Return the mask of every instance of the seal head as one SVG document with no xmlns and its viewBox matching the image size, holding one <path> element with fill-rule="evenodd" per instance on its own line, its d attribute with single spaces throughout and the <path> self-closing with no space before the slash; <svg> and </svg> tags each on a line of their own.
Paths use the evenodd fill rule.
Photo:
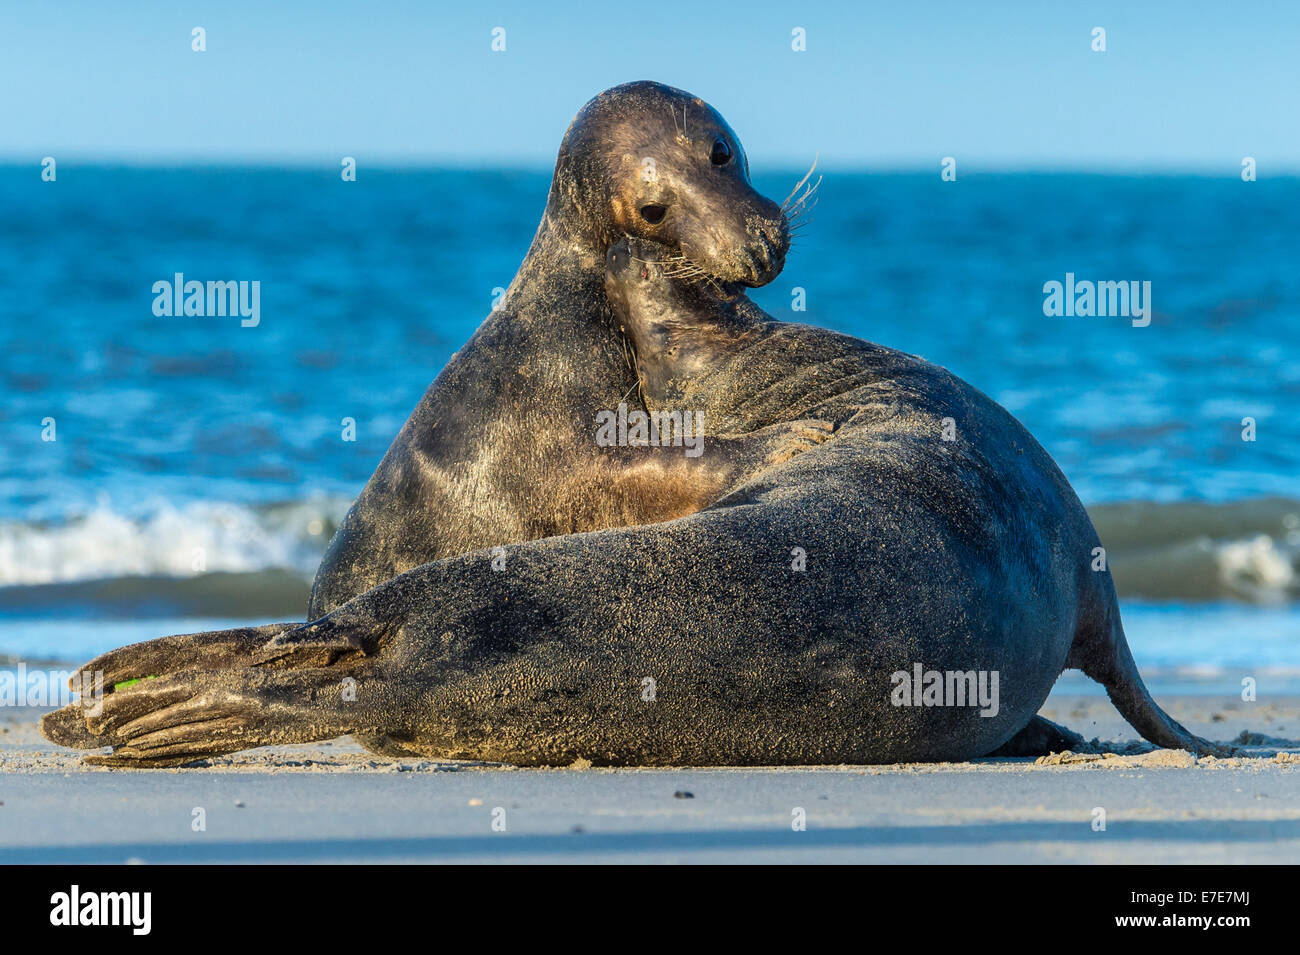
<svg viewBox="0 0 1300 955">
<path fill-rule="evenodd" d="M 575 214 L 569 220 L 589 224 L 597 233 L 582 237 L 604 250 L 623 236 L 647 239 L 669 247 L 684 277 L 705 275 L 751 287 L 767 284 L 781 272 L 790 244 L 790 227 L 782 207 L 758 193 L 751 184 L 747 159 L 737 135 L 710 105 L 686 92 L 644 80 L 615 87 L 593 98 L 576 116 L 565 137 L 558 156 L 552 190 L 567 189 Z"/>
</svg>

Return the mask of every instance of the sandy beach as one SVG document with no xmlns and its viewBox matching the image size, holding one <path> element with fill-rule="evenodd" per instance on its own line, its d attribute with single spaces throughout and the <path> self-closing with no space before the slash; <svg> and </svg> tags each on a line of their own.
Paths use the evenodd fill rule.
<svg viewBox="0 0 1300 955">
<path fill-rule="evenodd" d="M 251 751 L 177 770 L 129 771 L 85 767 L 77 753 L 59 749 L 40 738 L 35 709 L 11 709 L 0 718 L 0 861 L 11 863 L 465 862 L 630 863 L 788 862 L 969 863 L 1293 863 L 1300 860 L 1300 706 L 1300 696 L 1248 703 L 1204 694 L 1160 697 L 1171 714 L 1195 733 L 1224 742 L 1252 733 L 1238 757 L 1196 759 L 1186 752 L 1149 750 L 1102 697 L 1057 689 L 1041 713 L 1090 737 L 1111 741 L 1118 752 L 942 764 L 751 769 L 617 770 L 583 768 L 536 770 L 423 760 L 381 761 L 349 740 Z M 1105 811 L 1105 830 L 1094 829 L 1097 808 Z M 807 828 L 792 828 L 801 808 Z"/>
</svg>

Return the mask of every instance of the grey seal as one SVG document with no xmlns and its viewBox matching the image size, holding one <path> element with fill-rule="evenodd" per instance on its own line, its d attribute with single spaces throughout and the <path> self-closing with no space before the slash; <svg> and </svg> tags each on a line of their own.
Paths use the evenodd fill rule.
<svg viewBox="0 0 1300 955">
<path fill-rule="evenodd" d="M 1050 740 L 1057 728 L 1034 717 L 1062 669 L 1075 666 L 1104 684 L 1119 711 L 1150 741 L 1203 754 L 1223 751 L 1174 722 L 1151 700 L 1127 648 L 1110 573 L 1091 569 L 1097 536 L 1079 500 L 1048 455 L 1007 411 L 943 369 L 900 352 L 821 329 L 776 322 L 756 308 L 735 282 L 678 282 L 653 245 L 620 241 L 607 258 L 607 294 L 635 352 L 637 376 L 647 409 L 704 415 L 706 461 L 712 456 L 708 434 L 744 437 L 778 425 L 817 434 L 781 460 L 753 459 L 700 511 L 658 523 L 562 535 L 508 545 L 499 571 L 484 551 L 431 561 L 365 592 L 304 628 L 242 635 L 253 652 L 231 667 L 229 634 L 154 641 L 94 660 L 109 682 L 144 671 L 164 674 L 105 698 L 101 714 L 83 720 L 95 740 L 118 747 L 104 762 L 160 766 L 253 745 L 367 732 L 411 754 L 549 766 L 583 760 L 605 765 L 828 764 L 970 759 Z M 735 454 L 719 440 L 725 462 Z"/>
</svg>

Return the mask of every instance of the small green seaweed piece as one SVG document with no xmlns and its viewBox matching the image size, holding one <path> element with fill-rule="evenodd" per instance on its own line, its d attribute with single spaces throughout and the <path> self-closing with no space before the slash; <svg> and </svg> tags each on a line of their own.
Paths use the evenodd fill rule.
<svg viewBox="0 0 1300 955">
<path fill-rule="evenodd" d="M 158 677 L 155 674 L 141 678 L 137 678 L 131 679 L 114 684 L 113 689 L 115 691 L 119 691 L 139 683 L 144 679 L 154 679 Z"/>
</svg>

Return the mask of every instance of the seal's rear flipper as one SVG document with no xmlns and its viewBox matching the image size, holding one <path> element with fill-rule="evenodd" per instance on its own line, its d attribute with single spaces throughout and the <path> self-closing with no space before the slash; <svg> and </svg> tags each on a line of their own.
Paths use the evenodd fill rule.
<svg viewBox="0 0 1300 955">
<path fill-rule="evenodd" d="M 1109 698 L 1123 717 L 1147 740 L 1161 747 L 1186 750 L 1200 756 L 1210 755 L 1221 756 L 1231 755 L 1231 749 L 1197 737 L 1162 710 L 1156 703 L 1145 686 L 1134 662 L 1116 610 L 1113 605 L 1110 612 L 1111 626 L 1091 629 L 1082 628 L 1076 637 L 1066 663 L 1066 668 L 1077 668 L 1106 688 Z"/>
<path fill-rule="evenodd" d="M 1029 723 L 999 748 L 987 756 L 992 757 L 1037 757 L 1065 751 L 1086 752 L 1090 747 L 1083 737 L 1065 727 L 1039 716 L 1034 716 Z"/>
<path fill-rule="evenodd" d="M 69 681 L 71 688 L 82 695 L 82 699 L 44 716 L 41 722 L 41 733 L 52 742 L 74 748 L 91 749 L 105 747 L 109 742 L 91 730 L 87 722 L 88 713 L 97 708 L 100 698 L 110 695 L 121 685 L 191 670 L 222 670 L 250 666 L 256 662 L 256 654 L 274 638 L 286 632 L 295 632 L 303 626 L 299 623 L 279 623 L 260 626 L 169 636 L 120 647 L 100 655 L 81 667 Z"/>
<path fill-rule="evenodd" d="M 198 758 L 279 742 L 303 742 L 343 735 L 364 710 L 355 703 L 356 679 L 368 668 L 367 653 L 374 650 L 387 627 L 360 607 L 347 604 L 331 615 L 309 624 L 278 624 L 166 637 L 117 649 L 86 663 L 74 680 L 74 690 L 88 685 L 102 689 L 42 718 L 41 729 L 46 738 L 61 745 L 84 749 L 118 747 L 111 757 L 90 757 L 90 762 L 102 765 L 174 765 Z"/>
<path fill-rule="evenodd" d="M 371 729 L 376 709 L 362 672 L 336 668 L 270 670 L 254 668 L 216 672 L 193 671 L 146 681 L 105 698 L 100 718 L 90 722 L 92 731 L 99 730 L 101 745 L 113 744 L 113 753 L 86 757 L 94 765 L 146 768 L 170 766 L 261 746 L 309 742 L 338 737 L 359 728 Z"/>
</svg>

